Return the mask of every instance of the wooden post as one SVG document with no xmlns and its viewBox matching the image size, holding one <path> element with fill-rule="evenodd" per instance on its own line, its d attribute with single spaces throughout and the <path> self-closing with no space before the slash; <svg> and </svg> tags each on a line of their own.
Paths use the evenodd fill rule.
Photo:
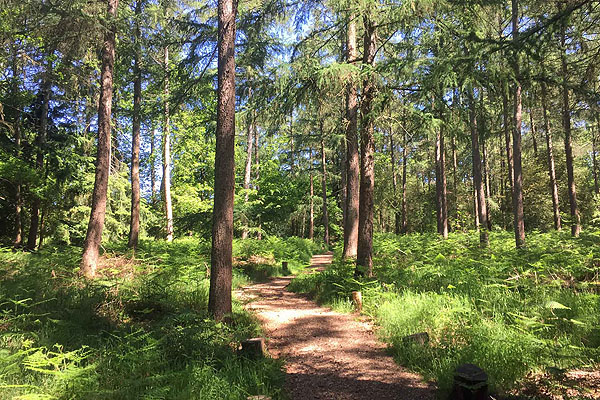
<svg viewBox="0 0 600 400">
<path fill-rule="evenodd" d="M 489 400 L 488 391 L 487 374 L 479 367 L 473 364 L 462 364 L 456 368 L 454 376 L 454 385 L 450 400 Z"/>
<path fill-rule="evenodd" d="M 282 264 L 282 273 L 285 275 L 290 275 L 291 273 L 291 272 L 288 267 L 288 261 L 283 261 Z"/>
<path fill-rule="evenodd" d="M 362 295 L 361 291 L 353 291 L 352 294 L 352 298 L 355 308 L 356 311 L 360 313 L 362 310 Z"/>
<path fill-rule="evenodd" d="M 239 354 L 248 358 L 253 359 L 259 359 L 265 357 L 266 352 L 266 348 L 264 338 L 251 338 L 241 342 L 241 348 Z"/>
</svg>

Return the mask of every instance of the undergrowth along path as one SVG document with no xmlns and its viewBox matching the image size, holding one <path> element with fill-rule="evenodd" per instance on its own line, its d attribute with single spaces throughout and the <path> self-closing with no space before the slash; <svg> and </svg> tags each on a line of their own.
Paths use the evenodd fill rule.
<svg viewBox="0 0 600 400">
<path fill-rule="evenodd" d="M 377 340 L 370 323 L 351 314 L 342 314 L 320 306 L 304 296 L 287 291 L 286 287 L 293 277 L 277 277 L 265 282 L 244 287 L 237 291 L 238 297 L 246 303 L 246 308 L 258 316 L 262 323 L 267 337 L 268 349 L 271 356 L 284 359 L 286 372 L 285 389 L 290 399 L 382 399 L 434 399 L 434 388 L 423 381 L 419 375 L 406 371 L 395 363 L 391 356 L 386 354 L 385 345 Z M 331 253 L 312 257 L 310 272 L 323 270 L 333 261 Z"/>
</svg>

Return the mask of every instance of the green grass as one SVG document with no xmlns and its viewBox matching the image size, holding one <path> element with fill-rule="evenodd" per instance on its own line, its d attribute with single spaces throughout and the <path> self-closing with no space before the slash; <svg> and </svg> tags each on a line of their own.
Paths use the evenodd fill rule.
<svg viewBox="0 0 600 400">
<path fill-rule="evenodd" d="M 585 233 L 575 240 L 566 233 L 529 233 L 527 250 L 515 250 L 512 233 L 495 232 L 490 235 L 490 249 L 479 249 L 477 234 L 452 234 L 446 242 L 433 234 L 402 236 L 378 235 L 374 243 L 376 280 L 354 280 L 352 265 L 337 262 L 321 274 L 298 276 L 289 287 L 293 290 L 313 294 L 321 303 L 336 304 L 347 302 L 352 290 L 363 290 L 364 313 L 372 315 L 381 327 L 381 339 L 391 345 L 391 351 L 398 361 L 438 382 L 442 394 L 448 392 L 455 366 L 467 362 L 478 364 L 488 372 L 493 390 L 502 392 L 515 387 L 528 372 L 594 366 L 600 361 L 600 288 L 599 284 L 600 248 L 600 232 Z M 432 340 L 425 347 L 402 340 L 405 335 L 426 331 Z"/>
<path fill-rule="evenodd" d="M 324 244 L 309 240 L 296 237 L 284 238 L 270 237 L 263 240 L 244 240 L 238 239 L 234 240 L 233 254 L 239 271 L 249 278 L 255 281 L 263 281 L 273 276 L 292 275 L 300 273 L 310 264 L 310 260 L 312 256 L 325 250 Z M 284 270 L 282 267 L 282 261 L 288 262 L 288 269 Z"/>
<path fill-rule="evenodd" d="M 230 324 L 217 323 L 207 314 L 208 282 L 206 275 L 209 263 L 207 244 L 191 238 L 176 241 L 170 244 L 158 241 L 143 241 L 135 257 L 120 244 L 107 244 L 98 279 L 88 283 L 76 275 L 81 249 L 73 247 L 50 248 L 38 253 L 13 252 L 7 249 L 0 250 L 0 399 L 244 399 L 252 395 L 266 395 L 281 399 L 283 374 L 280 362 L 269 358 L 255 361 L 238 357 L 236 350 L 241 340 L 261 334 L 259 324 L 236 303 Z M 234 285 L 248 283 L 249 277 L 237 268 L 234 272 Z"/>
</svg>

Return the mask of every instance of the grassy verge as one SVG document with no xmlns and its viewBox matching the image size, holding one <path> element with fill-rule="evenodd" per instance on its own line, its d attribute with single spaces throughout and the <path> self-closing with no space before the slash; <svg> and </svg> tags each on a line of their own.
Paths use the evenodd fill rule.
<svg viewBox="0 0 600 400">
<path fill-rule="evenodd" d="M 87 283 L 76 275 L 81 249 L 69 247 L 47 249 L 39 253 L 23 253 L 0 249 L 0 399 L 243 399 L 252 395 L 266 395 L 280 399 L 283 376 L 280 362 L 270 359 L 255 361 L 247 360 L 235 355 L 240 340 L 261 334 L 259 324 L 238 305 L 234 305 L 233 322 L 228 325 L 215 322 L 207 315 L 208 283 L 207 274 L 208 246 L 193 239 L 184 239 L 171 243 L 143 241 L 134 257 L 119 244 L 112 244 L 107 247 L 99 268 L 99 279 Z M 234 273 L 235 284 L 247 283 L 248 277 L 239 271 Z"/>
<path fill-rule="evenodd" d="M 375 270 L 377 279 L 357 281 L 352 276 L 352 266 L 338 262 L 328 270 L 318 275 L 303 275 L 292 281 L 291 290 L 312 294 L 323 303 L 348 305 L 351 290 L 362 290 L 366 313 L 372 315 L 381 327 L 380 332 L 382 339 L 391 345 L 391 350 L 399 362 L 437 381 L 442 394 L 449 391 L 454 367 L 465 362 L 472 362 L 487 370 L 493 391 L 506 393 L 517 386 L 528 373 L 546 371 L 560 374 L 568 369 L 597 366 L 600 359 L 599 294 L 600 232 L 587 233 L 575 240 L 566 233 L 529 234 L 527 250 L 515 250 L 512 235 L 498 232 L 491 234 L 490 249 L 479 249 L 477 234 L 454 234 L 446 241 L 441 241 L 437 235 L 414 235 L 401 237 L 382 235 L 375 239 Z M 423 331 L 429 334 L 430 342 L 424 346 L 404 341 L 403 336 Z"/>
</svg>

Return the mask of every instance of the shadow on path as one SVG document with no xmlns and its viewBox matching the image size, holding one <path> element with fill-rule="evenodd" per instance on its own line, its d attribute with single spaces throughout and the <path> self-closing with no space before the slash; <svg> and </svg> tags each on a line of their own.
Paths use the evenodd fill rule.
<svg viewBox="0 0 600 400">
<path fill-rule="evenodd" d="M 245 308 L 255 313 L 262 322 L 268 338 L 268 349 L 272 356 L 286 359 L 286 391 L 291 399 L 366 399 L 370 400 L 405 399 L 434 399 L 434 388 L 423 381 L 419 375 L 407 371 L 397 365 L 385 351 L 385 345 L 377 340 L 369 323 L 357 319 L 355 315 L 337 313 L 320 306 L 303 296 L 284 290 L 293 277 L 278 277 L 266 282 L 245 287 L 237 292 L 238 297 L 250 301 Z M 328 254 L 314 256 L 311 262 L 311 271 L 322 271 L 331 263 L 333 256 Z"/>
</svg>

